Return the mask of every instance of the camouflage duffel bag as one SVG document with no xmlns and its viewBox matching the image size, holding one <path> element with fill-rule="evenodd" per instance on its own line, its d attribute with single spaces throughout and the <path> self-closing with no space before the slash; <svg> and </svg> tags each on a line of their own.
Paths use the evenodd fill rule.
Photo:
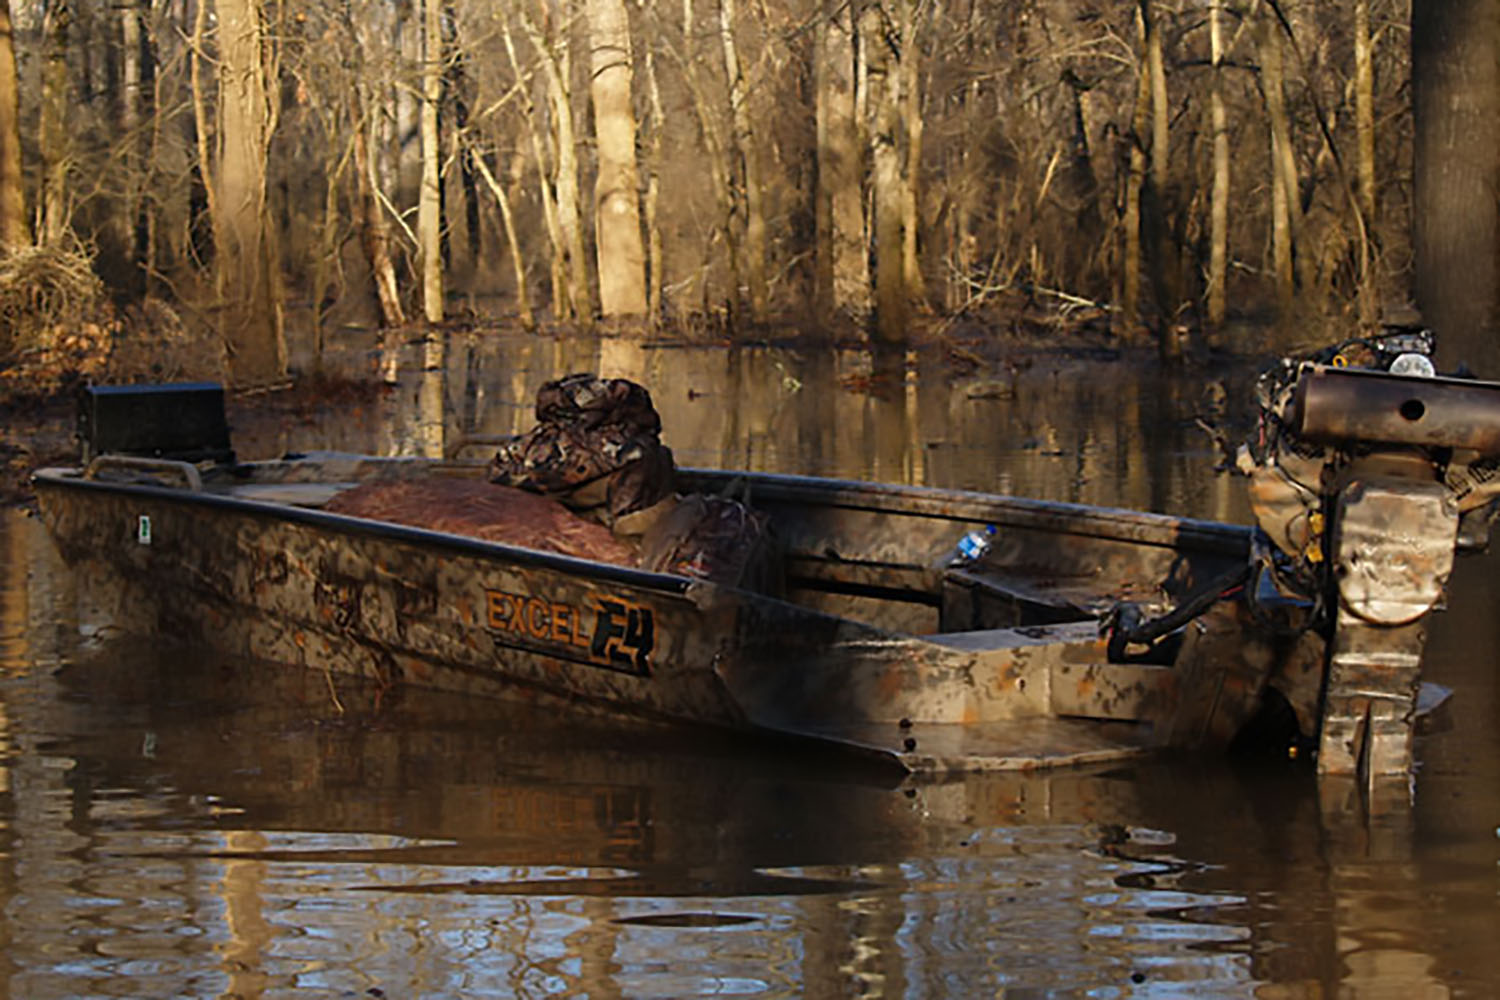
<svg viewBox="0 0 1500 1000">
<path fill-rule="evenodd" d="M 573 427 L 585 430 L 609 426 L 620 428 L 633 436 L 654 436 L 660 434 L 661 422 L 647 389 L 627 379 L 606 379 L 585 373 L 575 373 L 544 384 L 538 391 L 535 414 L 539 424 Z"/>
<path fill-rule="evenodd" d="M 545 384 L 539 392 L 536 410 L 539 422 L 531 431 L 500 448 L 491 464 L 490 481 L 555 498 L 577 512 L 589 514 L 608 524 L 620 516 L 652 506 L 673 492 L 675 472 L 671 451 L 659 441 L 660 421 L 645 388 L 627 380 L 576 374 Z"/>
</svg>

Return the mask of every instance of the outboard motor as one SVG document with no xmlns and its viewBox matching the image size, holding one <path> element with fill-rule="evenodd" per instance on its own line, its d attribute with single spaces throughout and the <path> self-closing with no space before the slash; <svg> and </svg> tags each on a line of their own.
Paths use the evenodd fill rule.
<svg viewBox="0 0 1500 1000">
<path fill-rule="evenodd" d="M 1384 775 L 1409 775 L 1426 615 L 1441 607 L 1457 547 L 1484 547 L 1500 486 L 1500 383 L 1437 375 L 1431 359 L 1434 343 L 1431 332 L 1407 330 L 1345 342 L 1303 359 L 1284 359 L 1258 382 L 1259 419 L 1254 438 L 1239 450 L 1237 466 L 1249 475 L 1252 509 L 1269 544 L 1260 555 L 1259 584 L 1311 609 L 1305 624 L 1325 635 L 1327 652 L 1317 734 L 1319 772 L 1373 780 Z"/>
</svg>

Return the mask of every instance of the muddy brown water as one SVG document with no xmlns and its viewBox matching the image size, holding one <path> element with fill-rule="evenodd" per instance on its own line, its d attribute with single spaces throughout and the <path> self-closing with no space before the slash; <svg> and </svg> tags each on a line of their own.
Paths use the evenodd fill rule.
<svg viewBox="0 0 1500 1000">
<path fill-rule="evenodd" d="M 0 997 L 287 997 L 1088 996 L 1427 997 L 1500 995 L 1500 613 L 1500 556 L 1463 559 L 1432 631 L 1426 675 L 1455 689 L 1447 710 L 1420 740 L 1411 804 L 1368 822 L 1348 796 L 1291 762 L 1163 758 L 1103 769 L 915 784 L 763 744 L 603 718 L 539 716 L 526 708 L 409 691 L 394 697 L 341 686 L 336 704 L 323 677 L 100 632 L 81 635 L 69 604 L 76 585 L 35 519 L 11 512 L 0 521 Z M 534 389 L 553 373 L 587 367 L 650 384 L 679 462 L 939 484 L 1244 520 L 1239 482 L 1212 473 L 1217 456 L 1192 418 L 1247 398 L 1244 374 L 1166 376 L 1118 365 L 1050 359 L 992 378 L 886 374 L 860 351 L 693 349 L 453 341 L 359 360 L 395 383 L 376 404 L 258 425 L 238 440 L 245 458 L 318 447 L 435 454 L 471 435 L 524 430 Z"/>
</svg>

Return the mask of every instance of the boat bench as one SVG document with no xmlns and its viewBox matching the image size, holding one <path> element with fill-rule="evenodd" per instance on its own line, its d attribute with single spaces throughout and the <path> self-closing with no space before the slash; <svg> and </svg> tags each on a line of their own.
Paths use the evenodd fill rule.
<svg viewBox="0 0 1500 1000">
<path fill-rule="evenodd" d="M 943 574 L 940 616 L 941 632 L 960 632 L 1094 620 L 1099 612 L 1090 608 L 1100 602 L 1100 594 L 1091 591 L 1074 594 L 1064 587 L 1041 587 L 1022 576 L 1006 573 L 1002 569 L 982 566 L 947 569 Z"/>
</svg>

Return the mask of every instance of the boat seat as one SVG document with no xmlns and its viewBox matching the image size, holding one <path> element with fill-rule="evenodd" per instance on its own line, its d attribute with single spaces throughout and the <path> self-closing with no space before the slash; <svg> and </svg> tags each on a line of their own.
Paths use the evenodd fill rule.
<svg viewBox="0 0 1500 1000">
<path fill-rule="evenodd" d="M 1040 586 L 1037 581 L 996 567 L 972 566 L 945 570 L 943 576 L 940 619 L 942 632 L 960 632 L 1092 620 L 1113 601 L 1105 595 L 1061 586 Z"/>
</svg>

